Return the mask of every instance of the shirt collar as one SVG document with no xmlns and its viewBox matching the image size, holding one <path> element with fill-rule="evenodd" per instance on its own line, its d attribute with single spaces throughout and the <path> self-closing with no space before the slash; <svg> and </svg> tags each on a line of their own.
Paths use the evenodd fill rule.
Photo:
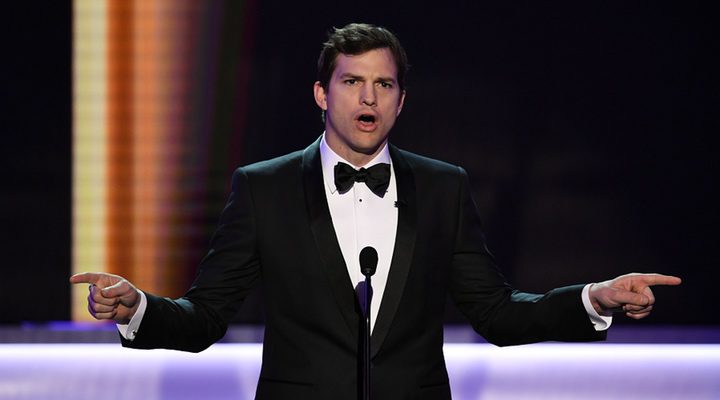
<svg viewBox="0 0 720 400">
<path fill-rule="evenodd" d="M 341 157 L 330 148 L 325 139 L 325 133 L 323 133 L 320 145 L 320 153 L 323 171 L 324 181 L 331 193 L 335 193 L 337 189 L 334 182 L 334 167 L 339 162 L 345 163 L 357 169 L 354 165 Z M 392 162 L 389 151 L 388 144 L 386 143 L 381 151 L 369 162 L 362 167 L 367 168 L 380 163 L 384 163 L 392 165 Z M 391 167 L 391 174 L 393 173 Z"/>
</svg>

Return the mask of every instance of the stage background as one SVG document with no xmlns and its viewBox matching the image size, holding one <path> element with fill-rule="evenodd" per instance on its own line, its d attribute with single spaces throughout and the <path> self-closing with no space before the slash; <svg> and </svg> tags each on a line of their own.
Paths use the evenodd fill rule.
<svg viewBox="0 0 720 400">
<path fill-rule="evenodd" d="M 0 322 L 11 324 L 71 319 L 71 290 L 66 278 L 75 270 L 105 270 L 124 274 L 143 288 L 166 296 L 179 296 L 192 280 L 228 193 L 229 179 L 234 167 L 304 148 L 322 132 L 321 116 L 311 97 L 318 52 L 328 30 L 355 20 L 389 26 L 403 42 L 411 61 L 406 105 L 391 138 L 402 148 L 461 165 L 468 170 L 489 243 L 510 281 L 521 290 L 541 292 L 559 285 L 600 280 L 628 271 L 657 271 L 684 277 L 680 288 L 657 288 L 659 303 L 653 316 L 637 326 L 661 324 L 718 325 L 720 317 L 710 306 L 716 303 L 717 194 L 716 189 L 719 81 L 716 14 L 696 3 L 616 2 L 565 5 L 444 2 L 425 8 L 416 3 L 339 5 L 332 2 L 248 1 L 152 1 L 88 2 L 50 2 L 42 6 L 15 2 L 4 6 L 0 166 L 4 172 L 0 193 L 3 269 L 0 281 Z M 261 323 L 260 298 L 255 294 L 241 312 L 238 322 Z M 82 319 L 81 291 L 75 291 L 75 319 Z M 77 31 L 81 20 L 91 25 L 85 37 Z M 448 322 L 463 322 L 451 307 Z"/>
</svg>

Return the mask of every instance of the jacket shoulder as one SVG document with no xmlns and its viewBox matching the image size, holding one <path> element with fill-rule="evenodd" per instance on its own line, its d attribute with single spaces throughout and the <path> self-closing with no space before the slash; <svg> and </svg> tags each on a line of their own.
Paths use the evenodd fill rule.
<svg viewBox="0 0 720 400">
<path fill-rule="evenodd" d="M 294 152 L 281 156 L 267 160 L 256 162 L 236 169 L 235 174 L 241 174 L 258 178 L 282 175 L 293 171 L 297 172 L 302 163 L 303 151 L 299 150 Z"/>
<path fill-rule="evenodd" d="M 394 148 L 398 155 L 406 161 L 413 171 L 413 173 L 428 174 L 438 177 L 446 176 L 446 177 L 462 175 L 466 175 L 465 171 L 462 167 L 450 163 L 414 153 L 402 149 Z"/>
</svg>

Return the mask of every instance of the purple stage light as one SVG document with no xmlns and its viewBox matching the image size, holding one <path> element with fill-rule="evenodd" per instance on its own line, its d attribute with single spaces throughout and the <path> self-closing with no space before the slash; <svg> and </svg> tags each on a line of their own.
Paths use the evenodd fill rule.
<svg viewBox="0 0 720 400">
<path fill-rule="evenodd" d="M 643 344 L 545 344 L 500 348 L 485 344 L 446 344 L 444 348 L 454 400 L 503 399 L 684 399 L 720 399 L 720 345 L 682 344 L 647 345 Z M 2 344 L 0 348 L 0 399 L 50 400 L 55 399 L 195 399 L 253 399 L 260 368 L 262 344 L 217 344 L 199 354 L 160 350 L 149 351 L 124 349 L 115 344 Z"/>
</svg>

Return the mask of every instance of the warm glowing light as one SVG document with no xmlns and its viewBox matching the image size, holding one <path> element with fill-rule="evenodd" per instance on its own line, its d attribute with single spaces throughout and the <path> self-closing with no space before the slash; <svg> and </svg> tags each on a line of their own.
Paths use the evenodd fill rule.
<svg viewBox="0 0 720 400">
<path fill-rule="evenodd" d="M 72 267 L 73 273 L 90 270 L 103 272 L 106 268 L 106 253 L 105 249 L 106 231 L 106 156 L 107 122 L 106 96 L 107 92 L 106 77 L 106 2 L 97 0 L 74 0 L 73 34 L 73 208 L 73 234 Z M 77 320 L 91 319 L 86 310 L 85 301 L 87 288 L 75 285 L 72 289 L 72 319 Z"/>
</svg>

